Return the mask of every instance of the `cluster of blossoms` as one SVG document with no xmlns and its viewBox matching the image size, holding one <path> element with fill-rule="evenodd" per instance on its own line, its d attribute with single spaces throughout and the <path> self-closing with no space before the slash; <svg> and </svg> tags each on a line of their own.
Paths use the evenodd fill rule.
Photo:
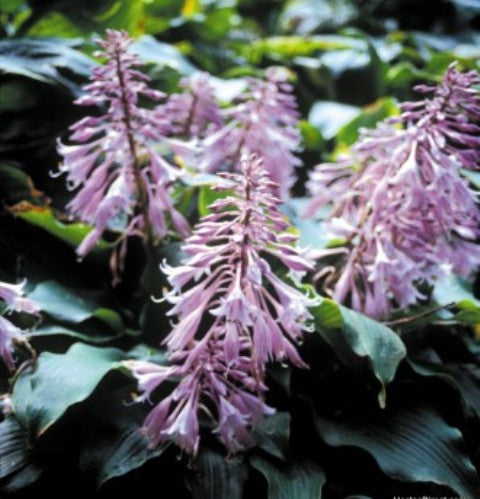
<svg viewBox="0 0 480 499">
<path fill-rule="evenodd" d="M 300 149 L 301 138 L 298 128 L 299 115 L 292 85 L 288 81 L 288 73 L 283 67 L 271 67 L 266 70 L 265 79 L 247 78 L 247 88 L 237 99 L 235 105 L 224 110 L 226 124 L 204 140 L 201 160 L 197 168 L 205 172 L 214 172 L 224 169 L 231 171 L 237 170 L 242 154 L 255 154 L 261 158 L 271 180 L 278 185 L 278 193 L 284 197 L 295 180 L 294 169 L 302 164 L 300 160 L 294 153 Z"/>
<path fill-rule="evenodd" d="M 469 188 L 468 183 L 461 175 L 461 169 L 477 169 L 480 161 L 480 127 L 475 124 L 480 118 L 480 97 L 475 86 L 480 85 L 480 77 L 476 71 L 461 73 L 452 65 L 447 71 L 441 83 L 436 87 L 421 85 L 415 90 L 431 96 L 417 102 L 403 103 L 399 116 L 382 123 L 373 131 L 366 131 L 353 149 L 351 157 L 340 159 L 337 163 L 318 165 L 310 177 L 309 188 L 313 197 L 309 209 L 310 215 L 326 203 L 334 204 L 328 225 L 335 234 L 345 238 L 349 249 L 325 250 L 325 256 L 337 252 L 344 255 L 343 265 L 326 278 L 325 284 L 334 283 L 333 297 L 340 302 L 348 302 L 354 308 L 376 318 L 387 317 L 393 305 L 405 307 L 427 297 L 418 289 L 420 284 L 432 286 L 441 273 L 452 272 L 468 278 L 480 265 L 480 246 L 475 243 L 480 234 L 480 212 L 476 193 Z"/>
<path fill-rule="evenodd" d="M 112 268 L 121 267 L 126 247 L 126 238 L 133 234 L 141 235 L 150 240 L 163 237 L 167 232 L 166 214 L 168 213 L 174 228 L 183 235 L 187 235 L 189 228 L 187 221 L 175 208 L 169 193 L 170 186 L 179 175 L 179 170 L 167 162 L 158 151 L 158 147 L 171 129 L 161 108 L 152 110 L 140 107 L 139 102 L 140 97 L 158 100 L 164 97 L 163 93 L 148 87 L 148 77 L 135 68 L 140 65 L 136 56 L 128 51 L 132 41 L 124 31 L 107 30 L 105 39 L 97 41 L 102 50 L 94 55 L 107 58 L 106 64 L 96 67 L 91 78 L 91 83 L 84 87 L 85 94 L 75 102 L 85 106 L 97 106 L 105 111 L 103 115 L 86 117 L 71 126 L 72 133 L 70 140 L 78 145 L 59 144 L 59 153 L 64 157 L 60 172 L 67 172 L 68 187 L 78 191 L 68 206 L 69 211 L 80 219 L 95 226 L 76 250 L 80 257 L 85 256 L 98 241 L 107 227 L 123 227 L 122 243 L 118 252 L 112 254 Z"/>
<path fill-rule="evenodd" d="M 31 300 L 23 296 L 24 290 L 25 282 L 17 284 L 11 284 L 0 281 L 0 298 L 3 302 L 2 306 L 6 307 L 6 312 L 24 312 L 30 314 L 37 314 L 40 310 L 37 304 Z M 22 344 L 26 345 L 27 341 L 22 330 L 16 326 L 6 318 L 0 315 L 0 356 L 4 361 L 9 369 L 13 371 L 15 366 L 13 356 L 13 352 L 15 344 Z"/>
<path fill-rule="evenodd" d="M 181 82 L 185 93 L 172 95 L 162 109 L 172 124 L 172 130 L 180 139 L 171 138 L 169 142 L 171 149 L 199 171 L 207 173 L 215 173 L 221 171 L 239 171 L 240 159 L 243 155 L 254 154 L 263 160 L 263 164 L 280 195 L 284 197 L 295 180 L 294 169 L 302 164 L 295 154 L 300 148 L 301 137 L 298 128 L 299 116 L 292 86 L 288 81 L 288 72 L 282 67 L 269 67 L 265 73 L 265 79 L 249 78 L 245 80 L 246 88 L 235 100 L 232 106 L 220 109 L 215 99 L 212 84 L 208 75 L 203 72 Z"/>
<path fill-rule="evenodd" d="M 215 132 L 223 126 L 223 118 L 214 94 L 214 90 L 208 74 L 203 72 L 196 73 L 189 78 L 183 78 L 180 82 L 180 86 L 185 92 L 172 94 L 163 106 L 164 113 L 169 121 L 172 135 L 183 137 L 189 139 L 203 139 L 210 134 Z"/>
<path fill-rule="evenodd" d="M 277 277 L 271 269 L 267 257 L 282 263 L 296 280 L 313 266 L 304 253 L 295 246 L 296 236 L 286 231 L 288 223 L 278 208 L 280 202 L 271 191 L 275 188 L 260 160 L 253 157 L 243 157 L 241 164 L 242 174 L 224 173 L 223 177 L 234 194 L 216 201 L 211 206 L 211 213 L 201 220 L 183 246 L 186 259 L 181 266 L 173 268 L 165 264 L 162 268 L 173 288 L 165 297 L 173 306 L 168 315 L 178 316 L 178 322 L 165 340 L 171 365 L 161 366 L 147 362 L 129 361 L 127 365 L 138 379 L 142 400 L 149 399 L 153 391 L 167 379 L 180 379 L 178 386 L 152 410 L 145 422 L 145 429 L 156 445 L 171 438 L 188 453 L 196 453 L 199 443 L 199 409 L 216 421 L 215 432 L 231 453 L 252 443 L 249 428 L 273 410 L 264 403 L 266 366 L 269 361 L 289 361 L 299 367 L 306 367 L 294 346 L 307 328 L 305 322 L 310 316 L 307 308 L 316 302 Z"/>
</svg>

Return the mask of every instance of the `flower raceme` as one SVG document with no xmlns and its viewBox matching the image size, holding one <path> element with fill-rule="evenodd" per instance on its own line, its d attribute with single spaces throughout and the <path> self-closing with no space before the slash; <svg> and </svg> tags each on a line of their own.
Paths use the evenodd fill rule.
<svg viewBox="0 0 480 499">
<path fill-rule="evenodd" d="M 301 160 L 293 154 L 300 149 L 301 138 L 298 128 L 299 115 L 292 85 L 288 81 L 288 75 L 285 69 L 280 67 L 271 67 L 266 70 L 265 79 L 248 78 L 246 90 L 239 96 L 235 105 L 223 111 L 226 124 L 207 136 L 203 142 L 198 168 L 202 171 L 212 173 L 223 169 L 234 171 L 239 169 L 240 157 L 244 154 L 255 154 L 263 160 L 264 166 L 273 182 L 278 185 L 277 190 L 281 196 L 285 196 L 295 180 L 294 169 L 301 165 Z"/>
<path fill-rule="evenodd" d="M 387 317 L 394 303 L 403 308 L 427 297 L 417 288 L 419 284 L 434 285 L 435 280 L 444 273 L 452 271 L 464 277 L 470 276 L 480 265 L 480 246 L 475 243 L 480 234 L 480 214 L 477 195 L 461 175 L 461 169 L 477 168 L 480 161 L 480 128 L 475 124 L 480 118 L 480 96 L 475 88 L 480 82 L 478 72 L 461 73 L 452 65 L 447 71 L 441 83 L 435 87 L 420 85 L 415 90 L 428 95 L 421 101 L 403 103 L 399 116 L 382 123 L 374 131 L 366 131 L 353 149 L 351 157 L 341 159 L 336 163 L 317 166 L 310 178 L 309 188 L 313 198 L 309 208 L 310 215 L 326 203 L 334 204 L 328 225 L 336 235 L 346 238 L 350 252 L 343 247 L 337 251 L 345 256 L 343 267 L 325 280 L 334 282 L 333 297 L 340 302 L 349 302 L 352 307 L 374 317 Z M 326 249 L 325 256 L 336 251 Z"/>
<path fill-rule="evenodd" d="M 59 144 L 59 153 L 64 157 L 60 172 L 66 172 L 69 187 L 78 191 L 68 206 L 71 213 L 94 227 L 76 250 L 80 257 L 85 256 L 98 241 L 109 226 L 116 224 L 124 227 L 119 262 L 117 253 L 112 254 L 112 268 L 121 268 L 127 236 L 138 233 L 150 240 L 163 237 L 167 232 L 166 213 L 170 215 L 174 228 L 184 236 L 189 232 L 188 222 L 175 208 L 169 194 L 169 187 L 179 174 L 178 169 L 169 164 L 157 151 L 156 146 L 171 129 L 161 112 L 140 107 L 139 97 L 157 100 L 163 98 L 164 94 L 148 87 L 148 77 L 135 68 L 140 65 L 136 56 L 129 51 L 132 41 L 124 31 L 107 30 L 105 39 L 97 41 L 102 50 L 94 54 L 107 59 L 106 64 L 94 68 L 90 83 L 84 87 L 85 95 L 76 100 L 77 105 L 97 106 L 105 110 L 103 115 L 85 117 L 70 127 L 72 131 L 70 138 L 76 145 Z"/>
<path fill-rule="evenodd" d="M 31 300 L 23 296 L 24 290 L 25 282 L 17 284 L 11 284 L 0 281 L 0 299 L 6 307 L 6 312 L 24 312 L 30 314 L 37 314 L 40 310 L 37 304 Z M 13 352 L 15 344 L 28 344 L 23 331 L 6 318 L 0 315 L 0 356 L 4 361 L 8 368 L 13 371 L 15 367 Z"/>
<path fill-rule="evenodd" d="M 208 73 L 199 72 L 194 74 L 188 78 L 183 78 L 180 82 L 180 86 L 184 92 L 172 94 L 169 98 L 166 104 L 159 107 L 169 119 L 172 135 L 177 136 L 184 137 L 188 139 L 202 139 L 221 128 L 223 125 L 223 120 L 219 106 L 215 98 L 213 87 Z"/>
<path fill-rule="evenodd" d="M 199 443 L 199 409 L 203 408 L 207 415 L 215 414 L 216 426 L 214 430 L 231 454 L 251 443 L 249 428 L 273 410 L 264 404 L 266 364 L 270 361 L 289 361 L 301 368 L 306 367 L 295 347 L 307 328 L 305 321 L 310 318 L 308 307 L 316 303 L 315 299 L 308 297 L 274 274 L 269 260 L 280 262 L 297 278 L 313 267 L 303 251 L 295 246 L 296 236 L 286 231 L 288 223 L 278 208 L 280 202 L 272 193 L 272 183 L 260 160 L 246 156 L 242 161 L 242 174 L 223 173 L 227 186 L 219 189 L 233 189 L 233 194 L 215 201 L 210 207 L 211 213 L 201 220 L 183 246 L 186 259 L 180 267 L 161 266 L 172 288 L 165 298 L 174 305 L 168 314 L 179 318 L 165 341 L 171 366 L 161 366 L 146 362 L 128 361 L 127 365 L 138 379 L 142 400 L 148 400 L 152 392 L 167 379 L 176 378 L 180 380 L 176 388 L 154 408 L 145 421 L 145 428 L 155 445 L 171 438 L 188 453 L 196 453 Z"/>
</svg>

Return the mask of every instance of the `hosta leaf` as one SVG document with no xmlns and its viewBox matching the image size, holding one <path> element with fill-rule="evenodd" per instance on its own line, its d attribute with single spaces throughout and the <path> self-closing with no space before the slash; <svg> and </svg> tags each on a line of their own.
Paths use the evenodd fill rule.
<svg viewBox="0 0 480 499">
<path fill-rule="evenodd" d="M 122 476 L 138 468 L 149 460 L 159 456 L 163 453 L 168 444 L 152 448 L 148 436 L 141 431 L 142 424 L 150 408 L 148 405 L 131 403 L 131 396 L 132 386 L 126 386 L 100 395 L 93 405 L 89 415 L 86 434 L 82 440 L 82 447 L 80 453 L 80 466 L 82 470 L 92 473 L 96 480 L 98 485 L 102 485 L 111 479 Z"/>
<path fill-rule="evenodd" d="M 382 470 L 388 475 L 400 481 L 429 482 L 447 486 L 463 497 L 480 497 L 480 483 L 474 467 L 463 449 L 462 435 L 458 429 L 448 425 L 436 412 L 428 408 L 416 408 L 414 409 L 397 411 L 378 423 L 357 420 L 346 422 L 336 422 L 316 415 L 315 424 L 318 432 L 328 445 L 336 447 L 343 446 L 359 447 L 372 455 Z"/>
<path fill-rule="evenodd" d="M 261 423 L 254 428 L 253 433 L 257 446 L 272 455 L 280 459 L 286 460 L 288 451 L 290 432 L 290 414 L 286 412 L 278 412 L 263 419 Z"/>
<path fill-rule="evenodd" d="M 50 84 L 61 85 L 76 95 L 80 92 L 78 85 L 64 75 L 68 72 L 74 76 L 88 77 L 94 64 L 88 57 L 73 48 L 75 43 L 59 39 L 24 39 L 14 40 L 0 40 L 0 71 L 9 74 L 15 74 Z"/>
<path fill-rule="evenodd" d="M 406 354 L 406 349 L 403 343 L 396 333 L 384 325 L 372 319 L 338 304 L 326 298 L 315 310 L 315 315 L 319 333 L 330 344 L 341 361 L 354 370 L 362 368 L 357 359 L 367 359 L 374 374 L 381 384 L 379 399 L 380 406 L 384 408 L 386 401 L 386 385 L 393 380 L 398 366 Z"/>
<path fill-rule="evenodd" d="M 361 112 L 350 121 L 340 128 L 336 136 L 336 140 L 338 144 L 349 146 L 353 144 L 359 137 L 359 131 L 361 127 L 372 128 L 380 121 L 399 113 L 398 108 L 394 99 L 389 97 L 379 99 L 373 103 L 363 108 Z"/>
<path fill-rule="evenodd" d="M 73 330 L 59 325 L 46 325 L 35 329 L 33 332 L 27 333 L 27 338 L 40 338 L 50 336 L 66 336 L 89 343 L 102 344 L 107 343 L 119 337 L 119 334 L 111 335 L 106 335 L 90 334 Z"/>
<path fill-rule="evenodd" d="M 340 27 L 354 20 L 358 14 L 358 7 L 350 0 L 289 0 L 285 5 L 280 15 L 279 20 L 280 26 L 283 31 L 292 32 L 301 35 L 307 35 L 319 31 L 329 31 Z"/>
<path fill-rule="evenodd" d="M 79 323 L 91 318 L 96 318 L 107 324 L 115 331 L 123 330 L 123 325 L 122 320 L 118 313 L 111 309 L 101 307 L 89 300 L 80 296 L 70 289 L 63 286 L 55 281 L 44 281 L 36 286 L 34 290 L 28 294 L 30 298 L 40 305 L 41 310 L 47 313 L 54 318 L 71 323 Z"/>
<path fill-rule="evenodd" d="M 27 448 L 27 444 L 24 431 L 14 417 L 9 417 L 0 423 L 0 479 L 2 479 L 26 466 L 30 460 L 30 456 Z"/>
<path fill-rule="evenodd" d="M 439 305 L 445 305 L 453 302 L 460 305 L 465 304 L 473 304 L 480 307 L 480 301 L 473 294 L 472 284 L 458 276 L 452 274 L 447 276 L 446 276 L 436 283 L 433 293 L 433 297 Z"/>
<path fill-rule="evenodd" d="M 12 396 L 12 402 L 16 416 L 24 427 L 28 429 L 29 434 L 37 437 L 41 435 L 65 413 L 69 407 L 82 401 L 89 397 L 103 377 L 111 370 L 117 367 L 118 363 L 125 358 L 125 354 L 118 349 L 95 347 L 76 342 L 65 354 L 55 354 L 46 351 L 40 355 L 33 371 L 24 371 L 15 383 Z"/>
<path fill-rule="evenodd" d="M 408 361 L 413 370 L 418 374 L 422 376 L 438 378 L 456 390 L 460 395 L 467 410 L 474 413 L 480 417 L 480 368 L 473 364 L 443 364 L 421 360 L 408 359 Z"/>
<path fill-rule="evenodd" d="M 145 35 L 140 38 L 134 45 L 132 49 L 144 63 L 152 63 L 161 67 L 167 67 L 172 69 L 182 75 L 187 76 L 192 74 L 198 70 L 180 51 L 177 47 L 157 40 L 153 36 Z"/>
<path fill-rule="evenodd" d="M 461 169 L 460 171 L 462 175 L 468 179 L 473 185 L 476 189 L 480 189 L 480 172 L 467 169 Z"/>
<path fill-rule="evenodd" d="M 43 471 L 42 467 L 33 461 L 32 456 L 32 451 L 27 446 L 27 439 L 24 431 L 17 421 L 13 416 L 10 416 L 0 423 L 0 490 L 7 492 L 13 492 L 21 489 L 33 483 L 39 478 Z"/>
<path fill-rule="evenodd" d="M 357 41 L 351 38 L 337 35 L 322 35 L 324 34 L 306 37 L 296 36 L 274 36 L 257 40 L 243 48 L 243 52 L 248 59 L 252 62 L 257 62 L 264 56 L 268 56 L 274 59 L 287 61 L 294 58 L 304 56 L 308 56 L 320 51 L 325 51 L 339 49 L 347 49 L 358 45 Z"/>
<path fill-rule="evenodd" d="M 18 217 L 33 225 L 37 226 L 73 247 L 77 247 L 91 230 L 90 226 L 86 224 L 78 222 L 65 224 L 57 219 L 49 207 L 22 206 L 13 207 L 12 210 Z M 102 238 L 94 249 L 102 250 L 110 247 Z"/>
<path fill-rule="evenodd" d="M 149 438 L 140 431 L 140 425 L 124 431 L 116 441 L 116 445 L 109 449 L 110 453 L 104 463 L 98 476 L 98 484 L 102 485 L 113 478 L 122 476 L 140 467 L 149 460 L 160 456 L 165 450 L 168 444 L 161 445 L 154 448 L 150 446 Z"/>
<path fill-rule="evenodd" d="M 268 483 L 268 499 L 321 499 L 322 495 L 322 488 L 325 482 L 325 475 L 322 469 L 315 464 L 309 461 L 298 462 L 288 465 L 275 465 L 265 459 L 261 458 L 257 456 L 253 456 L 250 460 L 251 465 L 255 468 L 264 476 Z"/>
<path fill-rule="evenodd" d="M 326 231 L 322 230 L 319 222 L 311 217 L 307 218 L 303 216 L 309 202 L 309 198 L 292 198 L 283 204 L 282 210 L 288 217 L 293 227 L 298 230 L 299 236 L 299 241 L 300 245 L 318 249 L 327 247 L 330 241 L 330 239 Z M 330 211 L 330 207 L 326 207 L 318 211 L 316 215 L 321 219 Z"/>
<path fill-rule="evenodd" d="M 211 186 L 205 185 L 200 187 L 199 191 L 198 206 L 199 215 L 203 217 L 210 214 L 209 206 L 218 199 L 224 198 L 229 196 L 232 192 L 221 190 L 223 191 L 218 191 L 214 190 Z"/>
<path fill-rule="evenodd" d="M 244 485 L 247 475 L 247 468 L 241 457 L 229 458 L 209 448 L 204 448 L 199 454 L 193 465 L 194 473 L 186 478 L 186 483 L 192 494 L 193 499 L 242 499 Z"/>
<path fill-rule="evenodd" d="M 311 124 L 319 130 L 324 138 L 328 140 L 333 138 L 337 133 L 358 116 L 361 111 L 358 107 L 331 101 L 319 101 L 314 103 L 309 113 L 308 120 Z"/>
<path fill-rule="evenodd" d="M 13 163 L 5 162 L 0 162 L 0 199 L 5 199 L 9 205 L 23 200 L 32 201 L 41 193 L 36 190 L 30 177 Z M 2 100 L 0 96 L 0 101 Z"/>
</svg>

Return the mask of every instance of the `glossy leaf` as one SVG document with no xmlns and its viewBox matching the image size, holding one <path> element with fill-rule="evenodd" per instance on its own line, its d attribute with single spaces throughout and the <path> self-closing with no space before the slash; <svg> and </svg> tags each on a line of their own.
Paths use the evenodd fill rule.
<svg viewBox="0 0 480 499">
<path fill-rule="evenodd" d="M 293 464 L 287 465 L 275 465 L 265 459 L 255 456 L 250 459 L 250 463 L 264 476 L 268 483 L 268 499 L 321 499 L 322 495 L 322 489 L 325 482 L 325 475 L 322 469 L 317 465 L 309 461 L 298 461 Z"/>
<path fill-rule="evenodd" d="M 19 75 L 49 84 L 60 85 L 76 95 L 79 91 L 79 87 L 72 79 L 65 76 L 64 72 L 87 78 L 94 64 L 92 60 L 80 52 L 74 49 L 75 43 L 64 41 L 63 39 L 41 39 L 0 40 L 0 71 L 9 74 Z"/>
<path fill-rule="evenodd" d="M 416 408 L 408 410 L 399 410 L 378 422 L 357 419 L 347 422 L 332 421 L 319 416 L 315 416 L 315 424 L 318 432 L 328 445 L 336 447 L 343 446 L 351 446 L 360 448 L 372 455 L 381 469 L 388 475 L 397 480 L 416 482 L 429 482 L 447 486 L 462 497 L 478 497 L 480 493 L 480 482 L 474 467 L 463 449 L 462 435 L 458 429 L 449 425 L 431 408 Z"/>
<path fill-rule="evenodd" d="M 85 400 L 95 389 L 104 376 L 111 370 L 117 368 L 119 362 L 125 358 L 125 354 L 118 349 L 95 347 L 76 342 L 65 354 L 57 354 L 45 352 L 39 356 L 34 370 L 25 371 L 21 373 L 13 388 L 12 401 L 16 417 L 28 431 L 30 435 L 37 437 L 41 435 L 65 413 L 69 407 Z"/>
<path fill-rule="evenodd" d="M 336 303 L 326 298 L 315 310 L 315 317 L 319 333 L 331 346 L 340 359 L 346 366 L 355 370 L 361 369 L 360 359 L 367 360 L 373 373 L 380 383 L 379 403 L 381 407 L 385 407 L 386 401 L 386 387 L 394 378 L 399 364 L 406 355 L 406 350 L 403 343 L 396 333 L 384 325 L 370 318 Z"/>
<path fill-rule="evenodd" d="M 91 318 L 95 318 L 107 324 L 117 332 L 123 330 L 122 320 L 118 313 L 111 309 L 100 307 L 91 300 L 82 297 L 74 291 L 62 285 L 55 281 L 45 281 L 38 284 L 35 288 L 29 295 L 30 298 L 40 305 L 41 310 L 47 313 L 52 317 L 60 320 L 72 323 L 79 323 Z"/>
<path fill-rule="evenodd" d="M 78 222 L 70 223 L 66 224 L 58 220 L 50 209 L 46 207 L 36 207 L 29 205 L 15 207 L 13 211 L 21 219 L 44 230 L 68 244 L 74 247 L 78 246 L 84 238 L 92 229 L 89 225 Z M 108 248 L 108 244 L 102 238 L 97 245 L 97 249 L 101 250 Z"/>
</svg>

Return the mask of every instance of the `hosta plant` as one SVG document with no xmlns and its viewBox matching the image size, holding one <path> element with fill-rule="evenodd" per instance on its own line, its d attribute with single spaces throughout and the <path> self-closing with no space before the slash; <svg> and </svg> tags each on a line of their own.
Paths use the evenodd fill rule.
<svg viewBox="0 0 480 499">
<path fill-rule="evenodd" d="M 253 2 L 237 7 L 209 2 L 181 2 L 181 16 L 159 24 L 154 15 L 132 24 L 139 30 L 161 25 L 162 33 L 134 41 L 123 31 L 109 30 L 101 40 L 99 58 L 79 51 L 77 42 L 38 38 L 1 40 L 0 68 L 9 76 L 1 82 L 0 115 L 7 116 L 1 149 L 10 161 L 0 161 L 0 497 L 79 494 L 98 498 L 147 490 L 178 498 L 254 498 L 337 499 L 351 497 L 479 497 L 480 408 L 478 327 L 480 307 L 474 278 L 478 253 L 478 216 L 475 169 L 478 162 L 478 76 L 463 70 L 468 58 L 447 70 L 440 85 L 423 87 L 419 102 L 402 104 L 400 115 L 363 134 L 349 152 L 359 123 L 371 125 L 392 111 L 394 98 L 381 99 L 365 108 L 330 139 L 310 112 L 314 99 L 337 98 L 358 105 L 358 92 L 344 93 L 347 79 L 358 88 L 363 65 L 369 59 L 368 91 L 391 92 L 396 99 L 410 93 L 409 82 L 393 94 L 392 74 L 424 79 L 434 67 L 438 82 L 445 65 L 444 54 L 435 54 L 419 68 L 383 64 L 387 52 L 416 60 L 418 39 L 412 35 L 403 52 L 394 52 L 403 35 L 395 32 L 395 40 L 363 39 L 355 29 L 328 36 L 276 36 L 252 43 L 240 14 L 257 9 Z M 94 19 L 96 27 L 106 18 L 125 19 L 125 12 L 159 9 L 158 2 L 120 2 Z M 59 158 L 32 126 L 48 102 L 57 130 L 47 125 L 49 144 L 60 134 Z M 311 199 L 291 199 L 316 162 L 333 152 L 351 156 L 316 168 L 310 179 Z M 328 225 L 299 217 L 304 204 L 331 209 Z M 271 2 L 262 29 L 269 30 L 280 2 Z M 51 177 L 58 159 L 66 179 Z M 111 263 L 118 286 L 112 286 L 108 259 L 114 247 Z M 80 16 L 73 10 L 62 30 Z M 343 70 L 353 62 L 355 78 Z M 18 98 L 27 87 L 31 100 Z"/>
<path fill-rule="evenodd" d="M 470 279 L 480 265 L 480 246 L 475 243 L 480 234 L 480 210 L 477 203 L 478 196 L 462 173 L 463 169 L 472 170 L 477 169 L 480 159 L 480 144 L 478 120 L 480 116 L 480 96 L 476 87 L 480 84 L 480 76 L 474 71 L 463 73 L 451 65 L 438 86 L 419 85 L 416 90 L 425 95 L 425 99 L 401 104 L 401 114 L 382 123 L 373 130 L 367 130 L 353 148 L 351 155 L 333 163 L 318 165 L 310 177 L 309 186 L 312 197 L 309 208 L 310 214 L 327 203 L 333 206 L 329 219 L 330 230 L 338 237 L 344 238 L 345 246 L 325 251 L 325 255 L 339 254 L 341 264 L 320 276 L 335 299 L 373 317 L 387 318 L 394 306 L 403 308 L 427 299 L 429 290 L 439 278 L 451 272 Z"/>
</svg>

